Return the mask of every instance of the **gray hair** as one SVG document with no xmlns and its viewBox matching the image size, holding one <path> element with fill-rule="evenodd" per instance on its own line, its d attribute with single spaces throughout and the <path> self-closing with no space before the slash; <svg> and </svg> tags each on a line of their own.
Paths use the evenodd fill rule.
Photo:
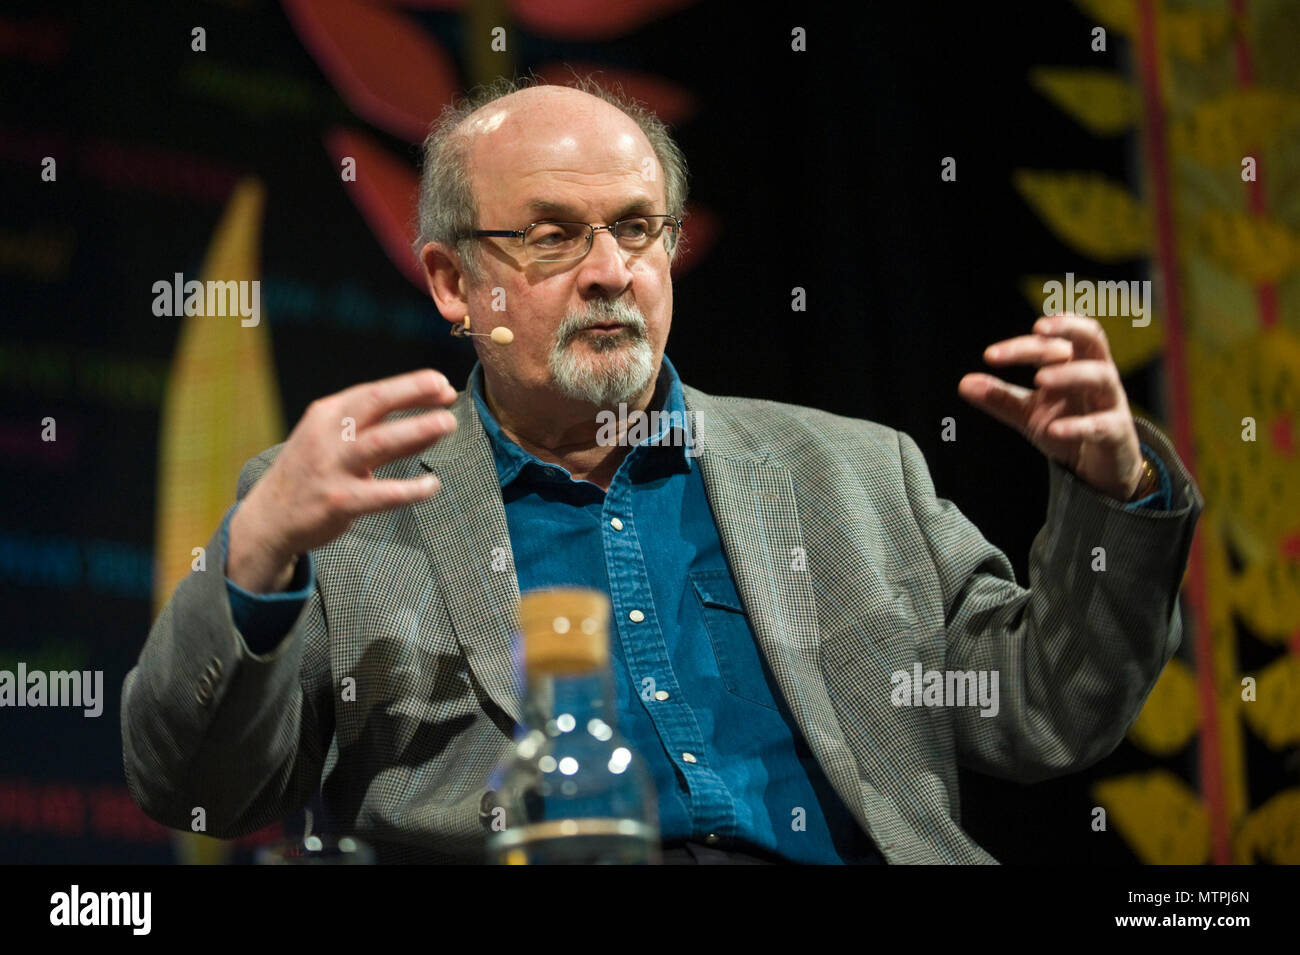
<svg viewBox="0 0 1300 955">
<path fill-rule="evenodd" d="M 456 249 L 464 272 L 476 283 L 484 280 L 476 241 L 462 236 L 479 228 L 477 206 L 472 192 L 468 156 L 471 139 L 459 129 L 473 112 L 494 101 L 521 90 L 547 84 L 531 77 L 514 80 L 502 77 L 472 90 L 467 96 L 445 107 L 423 142 L 423 163 L 417 210 L 417 237 L 412 247 L 418 259 L 425 244 L 435 241 Z M 568 86 L 589 94 L 617 108 L 635 122 L 649 141 L 664 175 L 667 213 L 680 217 L 684 214 L 688 172 L 685 157 L 665 126 L 652 111 L 623 94 L 621 88 L 605 89 L 590 77 L 576 77 Z M 683 244 L 680 237 L 669 258 Z"/>
</svg>

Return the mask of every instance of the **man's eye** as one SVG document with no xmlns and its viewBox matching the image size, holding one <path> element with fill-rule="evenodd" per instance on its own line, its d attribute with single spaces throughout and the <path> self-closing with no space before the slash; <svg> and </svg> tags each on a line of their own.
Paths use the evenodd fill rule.
<svg viewBox="0 0 1300 955">
<path fill-rule="evenodd" d="M 642 219 L 624 221 L 620 227 L 620 231 L 625 237 L 632 238 L 642 238 L 647 235 L 649 227 L 647 220 Z"/>
<path fill-rule="evenodd" d="M 562 244 L 574 238 L 569 228 L 556 225 L 546 225 L 536 227 L 529 233 L 528 243 L 546 247 Z"/>
</svg>

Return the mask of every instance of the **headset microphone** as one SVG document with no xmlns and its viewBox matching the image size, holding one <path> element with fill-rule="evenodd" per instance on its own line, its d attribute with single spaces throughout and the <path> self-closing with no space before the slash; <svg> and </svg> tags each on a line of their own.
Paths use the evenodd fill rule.
<svg viewBox="0 0 1300 955">
<path fill-rule="evenodd" d="M 471 325 L 470 318 L 467 313 L 463 325 L 457 324 L 452 327 L 451 334 L 456 337 L 472 336 L 477 337 L 489 337 L 495 344 L 508 345 L 514 340 L 513 332 L 506 326 L 497 326 L 489 333 L 473 332 L 469 330 Z"/>
</svg>

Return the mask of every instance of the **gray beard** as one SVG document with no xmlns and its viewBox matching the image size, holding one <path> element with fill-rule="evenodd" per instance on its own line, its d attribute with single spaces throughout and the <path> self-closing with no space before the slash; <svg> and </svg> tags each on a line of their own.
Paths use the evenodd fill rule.
<svg viewBox="0 0 1300 955">
<path fill-rule="evenodd" d="M 550 356 L 549 367 L 558 391 L 566 397 L 586 402 L 601 408 L 613 407 L 637 397 L 647 386 L 653 373 L 653 353 L 648 341 L 645 319 L 636 308 L 621 302 L 597 301 L 586 310 L 569 312 L 558 329 L 556 344 Z M 583 330 L 605 322 L 617 322 L 627 326 L 615 334 L 583 335 Z M 582 345 L 577 342 L 579 337 L 586 339 Z M 597 354 L 586 354 L 587 349 Z"/>
</svg>

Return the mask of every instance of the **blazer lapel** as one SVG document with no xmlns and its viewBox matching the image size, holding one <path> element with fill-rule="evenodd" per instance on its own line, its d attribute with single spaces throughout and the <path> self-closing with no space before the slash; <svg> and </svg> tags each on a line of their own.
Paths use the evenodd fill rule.
<svg viewBox="0 0 1300 955">
<path fill-rule="evenodd" d="M 513 659 L 513 644 L 520 596 L 498 476 L 489 443 L 468 387 L 449 408 L 457 420 L 457 430 L 425 450 L 419 457 L 421 464 L 439 477 L 442 486 L 438 493 L 413 507 L 413 512 L 446 598 L 451 622 L 475 678 L 490 698 L 518 724 L 523 721 Z"/>
</svg>

